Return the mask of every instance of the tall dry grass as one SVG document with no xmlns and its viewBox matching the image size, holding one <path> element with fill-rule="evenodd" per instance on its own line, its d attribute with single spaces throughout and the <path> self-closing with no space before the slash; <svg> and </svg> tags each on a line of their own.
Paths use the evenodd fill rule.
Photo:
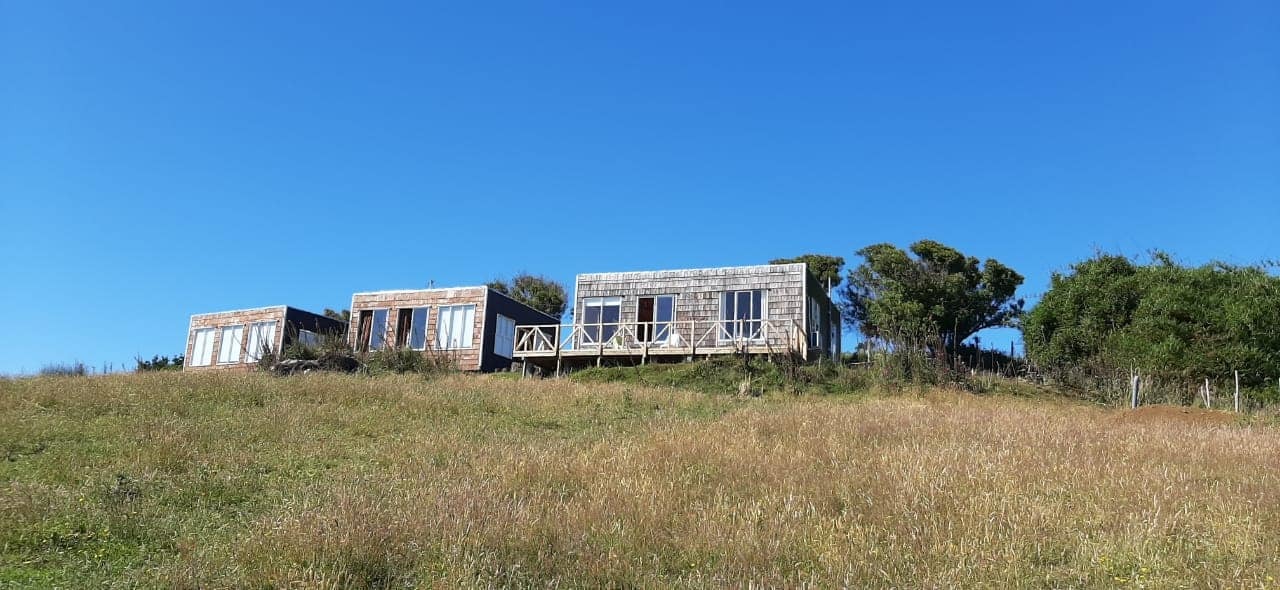
<svg viewBox="0 0 1280 590">
<path fill-rule="evenodd" d="M 1070 404 L 936 392 L 928 396 L 738 398 L 632 386 L 456 376 L 434 380 L 342 376 L 154 375 L 0 382 L 0 440 L 9 458 L 0 468 L 0 582 L 203 587 L 473 587 L 512 586 L 629 587 L 783 586 L 920 587 L 1271 587 L 1280 575 L 1280 432 L 1270 427 L 1194 419 L 1199 415 L 1134 414 Z"/>
</svg>

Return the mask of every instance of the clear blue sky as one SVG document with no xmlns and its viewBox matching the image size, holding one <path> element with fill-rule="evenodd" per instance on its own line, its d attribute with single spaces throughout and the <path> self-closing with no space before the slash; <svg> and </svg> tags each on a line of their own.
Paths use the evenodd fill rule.
<svg viewBox="0 0 1280 590">
<path fill-rule="evenodd" d="M 473 284 L 528 269 L 569 283 L 578 272 L 748 264 L 809 251 L 845 255 L 871 243 L 937 239 L 982 258 L 997 257 L 1028 277 L 1022 293 L 1032 300 L 1046 288 L 1049 274 L 1100 249 L 1131 254 L 1161 247 L 1194 264 L 1215 258 L 1244 264 L 1280 255 L 1280 2 L 1247 2 L 769 3 L 412 3 L 208 2 L 0 2 L 0 302 L 5 312 L 0 373 L 30 372 L 58 361 L 129 364 L 135 355 L 181 353 L 190 313 L 285 303 L 309 309 L 347 306 L 353 291 Z"/>
</svg>

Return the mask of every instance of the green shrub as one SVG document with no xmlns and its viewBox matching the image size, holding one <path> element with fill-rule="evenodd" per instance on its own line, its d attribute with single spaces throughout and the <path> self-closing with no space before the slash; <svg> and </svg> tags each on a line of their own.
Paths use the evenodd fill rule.
<svg viewBox="0 0 1280 590">
<path fill-rule="evenodd" d="M 172 357 L 157 355 L 153 356 L 151 360 L 145 360 L 141 357 L 135 357 L 135 371 L 139 372 L 169 370 L 182 370 L 185 360 L 185 355 L 179 354 Z"/>
<path fill-rule="evenodd" d="M 397 373 L 437 374 L 456 370 L 456 360 L 450 356 L 431 350 L 417 351 L 407 348 L 387 348 L 374 351 L 368 354 L 365 361 L 365 365 L 370 372 L 376 374 Z"/>
</svg>

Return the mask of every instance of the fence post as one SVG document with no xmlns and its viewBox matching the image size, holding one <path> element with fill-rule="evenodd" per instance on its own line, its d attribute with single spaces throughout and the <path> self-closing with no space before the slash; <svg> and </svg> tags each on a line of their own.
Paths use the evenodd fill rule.
<svg viewBox="0 0 1280 590">
<path fill-rule="evenodd" d="M 1209 409 L 1211 406 L 1211 402 L 1210 387 L 1208 378 L 1205 378 L 1204 383 L 1204 401 L 1206 409 Z"/>
<path fill-rule="evenodd" d="M 1138 407 L 1139 399 L 1139 387 L 1140 379 L 1137 373 L 1133 372 L 1131 375 L 1131 408 L 1135 409 Z"/>
<path fill-rule="evenodd" d="M 1238 370 L 1234 370 L 1234 411 L 1238 414 L 1240 411 L 1240 397 L 1239 378 L 1239 374 Z"/>
</svg>

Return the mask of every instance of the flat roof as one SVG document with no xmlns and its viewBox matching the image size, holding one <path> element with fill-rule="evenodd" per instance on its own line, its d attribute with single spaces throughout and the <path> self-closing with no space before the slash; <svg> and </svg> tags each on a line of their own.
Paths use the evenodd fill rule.
<svg viewBox="0 0 1280 590">
<path fill-rule="evenodd" d="M 772 264 L 714 267 L 670 269 L 602 272 L 584 273 L 580 273 L 578 277 L 610 275 L 629 274 L 651 274 L 685 272 L 706 272 L 740 270 L 762 270 L 782 267 L 783 268 L 795 266 L 808 267 L 805 263 L 798 263 Z"/>
<path fill-rule="evenodd" d="M 401 293 L 414 293 L 440 291 L 447 291 L 473 289 L 490 289 L 485 285 L 477 286 L 441 287 L 435 287 L 412 289 L 399 289 L 359 292 L 353 293 L 353 297 L 361 295 L 394 294 Z"/>
<path fill-rule="evenodd" d="M 276 305 L 272 306 L 268 306 L 220 311 L 199 313 L 190 315 L 192 318 L 205 316 L 218 315 L 237 313 L 243 313 L 276 309 L 287 309 L 290 307 L 286 305 Z"/>
</svg>

